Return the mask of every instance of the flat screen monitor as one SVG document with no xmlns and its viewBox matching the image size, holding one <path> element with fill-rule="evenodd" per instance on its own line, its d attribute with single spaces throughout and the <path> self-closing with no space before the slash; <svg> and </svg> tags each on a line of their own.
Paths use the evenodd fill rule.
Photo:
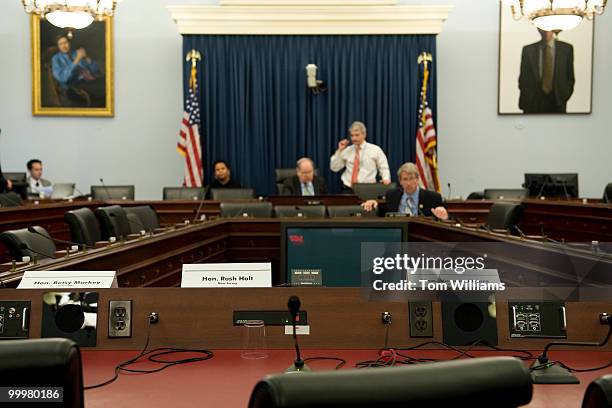
<svg viewBox="0 0 612 408">
<path fill-rule="evenodd" d="M 524 173 L 525 180 L 524 187 L 528 189 L 530 197 L 551 197 L 574 198 L 579 198 L 578 181 L 578 173 L 559 173 L 555 174 L 551 173 Z"/>
<path fill-rule="evenodd" d="M 399 243 L 407 241 L 408 225 L 406 220 L 393 221 L 363 220 L 336 220 L 311 222 L 307 221 L 294 221 L 281 223 L 281 271 L 286 283 L 290 283 L 294 271 L 320 271 L 322 286 L 335 287 L 361 287 L 361 244 L 371 242 L 382 242 Z"/>
</svg>

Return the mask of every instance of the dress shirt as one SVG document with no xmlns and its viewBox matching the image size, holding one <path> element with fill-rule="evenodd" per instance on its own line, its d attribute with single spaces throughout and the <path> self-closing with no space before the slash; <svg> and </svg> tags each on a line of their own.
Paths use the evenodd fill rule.
<svg viewBox="0 0 612 408">
<path fill-rule="evenodd" d="M 390 180 L 390 172 L 387 158 L 382 149 L 378 146 L 364 141 L 360 146 L 359 157 L 359 170 L 357 180 L 358 183 L 375 183 L 378 172 L 383 180 Z M 331 171 L 338 172 L 344 168 L 345 170 L 340 178 L 346 187 L 351 187 L 351 180 L 355 156 L 355 145 L 352 145 L 339 152 L 337 151 L 331 156 L 330 163 Z"/>
</svg>

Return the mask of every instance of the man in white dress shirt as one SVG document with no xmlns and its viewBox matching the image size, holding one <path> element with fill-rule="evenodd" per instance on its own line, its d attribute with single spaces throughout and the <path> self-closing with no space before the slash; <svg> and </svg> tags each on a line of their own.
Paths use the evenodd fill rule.
<svg viewBox="0 0 612 408">
<path fill-rule="evenodd" d="M 349 141 L 346 139 L 341 140 L 338 144 L 338 150 L 331 156 L 330 163 L 330 167 L 333 172 L 338 172 L 345 169 L 341 177 L 344 191 L 351 191 L 354 183 L 375 183 L 377 174 L 380 175 L 383 184 L 391 184 L 390 172 L 387 157 L 381 148 L 374 144 L 366 142 L 367 131 L 365 126 L 362 122 L 356 121 L 349 127 L 349 132 L 351 137 L 352 145 L 348 147 Z"/>
</svg>

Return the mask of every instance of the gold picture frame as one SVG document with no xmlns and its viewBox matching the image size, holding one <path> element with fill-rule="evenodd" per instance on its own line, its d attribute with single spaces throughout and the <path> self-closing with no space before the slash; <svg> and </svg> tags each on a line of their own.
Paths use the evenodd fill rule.
<svg viewBox="0 0 612 408">
<path fill-rule="evenodd" d="M 32 115 L 37 116 L 57 116 L 114 117 L 113 30 L 112 17 L 107 17 L 102 21 L 94 21 L 90 26 L 83 29 L 69 31 L 54 26 L 39 16 L 33 14 L 31 18 L 32 84 Z M 71 70 L 68 76 L 66 71 L 62 72 L 62 62 L 73 60 L 76 52 L 81 47 L 87 55 L 83 59 L 88 65 L 79 67 L 82 71 L 76 72 Z M 60 46 L 65 51 L 60 53 Z M 65 59 L 59 58 L 61 53 Z"/>
</svg>

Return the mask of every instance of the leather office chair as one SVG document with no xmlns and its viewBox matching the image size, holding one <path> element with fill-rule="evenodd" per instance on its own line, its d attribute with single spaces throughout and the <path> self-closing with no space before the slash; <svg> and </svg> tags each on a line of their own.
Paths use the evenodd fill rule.
<svg viewBox="0 0 612 408">
<path fill-rule="evenodd" d="M 487 227 L 492 230 L 505 230 L 517 236 L 518 232 L 517 227 L 523 212 L 523 206 L 517 203 L 499 202 L 495 202 L 490 208 L 487 220 Z"/>
<path fill-rule="evenodd" d="M 358 196 L 362 201 L 373 199 L 383 198 L 388 190 L 396 189 L 397 185 L 394 181 L 388 185 L 385 185 L 381 183 L 355 183 L 352 187 L 354 194 Z"/>
<path fill-rule="evenodd" d="M 12 230 L 6 231 L 0 234 L 0 242 L 4 243 L 13 259 L 21 261 L 24 256 L 28 256 L 31 258 L 53 258 L 56 251 L 56 247 L 49 234 L 45 229 L 39 226 L 31 227 L 39 233 L 30 232 L 27 228 L 16 230 Z"/>
<path fill-rule="evenodd" d="M 514 199 L 518 200 L 526 198 L 529 194 L 529 190 L 524 188 L 518 189 L 501 189 L 496 188 L 492 189 L 484 189 L 484 199 L 489 200 L 495 200 Z"/>
<path fill-rule="evenodd" d="M 377 216 L 377 208 L 373 211 L 368 212 L 363 209 L 360 205 L 335 205 L 327 207 L 328 214 L 330 218 L 343 217 L 356 217 L 354 216 L 363 217 L 370 217 Z"/>
<path fill-rule="evenodd" d="M 155 210 L 150 205 L 143 205 L 145 206 L 125 207 L 124 209 L 129 223 L 131 233 L 138 233 L 142 230 L 150 232 L 160 227 L 159 218 Z"/>
<path fill-rule="evenodd" d="M 608 183 L 604 190 L 603 202 L 606 203 L 612 203 L 612 183 Z"/>
<path fill-rule="evenodd" d="M 272 217 L 273 208 L 271 202 L 234 202 L 230 203 L 226 202 L 222 202 L 220 205 L 221 217 L 241 217 L 246 216 L 250 217 L 265 218 Z"/>
<path fill-rule="evenodd" d="M 100 223 L 103 239 L 107 241 L 110 237 L 114 237 L 118 239 L 126 236 L 131 233 L 130 224 L 128 220 L 127 215 L 123 207 L 116 205 L 112 206 L 100 207 L 96 210 L 96 215 Z"/>
<path fill-rule="evenodd" d="M 13 192 L 8 192 L 10 193 L 6 193 L 0 194 L 0 207 L 11 207 L 22 206 L 23 202 L 21 196 Z"/>
<path fill-rule="evenodd" d="M 71 241 L 81 244 L 92 246 L 97 242 L 102 240 L 102 233 L 97 219 L 93 211 L 88 208 L 79 208 L 81 209 L 72 210 L 65 213 L 63 218 L 69 227 L 71 235 Z"/>
<path fill-rule="evenodd" d="M 207 187 L 163 187 L 163 200 L 202 200 L 205 198 L 207 191 Z"/>
<path fill-rule="evenodd" d="M 612 408 L 612 374 L 608 374 L 600 377 L 591 382 L 588 386 L 585 393 L 582 405 L 582 408 Z"/>
<path fill-rule="evenodd" d="M 56 338 L 46 339 L 12 340 L 2 341 L 0 348 L 0 375 L 3 387 L 63 387 L 63 403 L 45 403 L 40 405 L 45 406 L 72 408 L 84 408 L 82 362 L 79 348 L 72 340 Z M 30 404 L 18 404 L 14 406 L 30 405 Z"/>
<path fill-rule="evenodd" d="M 218 201 L 234 200 L 247 199 L 251 199 L 255 197 L 254 189 L 250 188 L 223 188 L 219 189 L 213 188 L 211 190 L 211 199 Z"/>
<path fill-rule="evenodd" d="M 468 200 L 483 200 L 484 198 L 484 192 L 471 192 L 467 197 Z"/>
<path fill-rule="evenodd" d="M 135 196 L 135 185 L 120 185 L 98 186 L 91 185 L 91 195 L 93 199 L 100 200 L 120 200 L 124 199 L 129 200 L 134 200 Z"/>
<path fill-rule="evenodd" d="M 249 408 L 291 408 L 304 407 L 315 408 L 319 407 L 332 408 L 390 408 L 456 406 L 483 407 L 516 407 L 528 404 L 532 397 L 533 388 L 529 371 L 520 360 L 510 357 L 494 357 L 432 363 L 382 369 L 325 371 L 300 374 L 277 374 L 266 377 L 255 386 L 249 401 Z"/>
<path fill-rule="evenodd" d="M 279 205 L 274 207 L 274 215 L 277 217 L 297 217 L 320 218 L 324 218 L 326 215 L 326 205 L 313 205 L 297 206 L 283 205 Z"/>
<path fill-rule="evenodd" d="M 277 194 L 280 195 L 288 195 L 284 188 L 283 184 L 287 179 L 292 177 L 296 175 L 296 168 L 295 167 L 291 168 L 279 168 L 275 169 L 275 178 Z"/>
</svg>

